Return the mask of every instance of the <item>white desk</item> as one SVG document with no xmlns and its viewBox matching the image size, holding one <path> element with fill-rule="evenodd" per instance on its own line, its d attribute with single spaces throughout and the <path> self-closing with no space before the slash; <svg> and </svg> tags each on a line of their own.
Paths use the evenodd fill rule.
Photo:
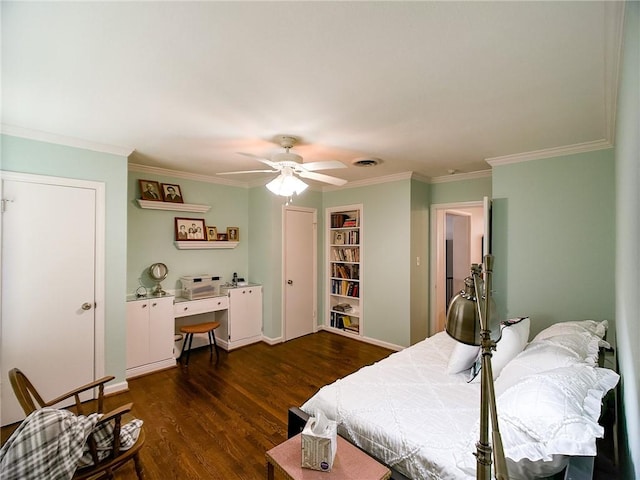
<svg viewBox="0 0 640 480">
<path fill-rule="evenodd" d="M 225 293 L 217 296 L 202 299 L 192 300 L 180 297 L 175 298 L 174 306 L 175 332 L 179 333 L 181 326 L 202 323 L 213 321 L 218 321 L 223 325 L 227 325 L 229 302 L 229 296 Z M 201 335 L 196 334 L 193 341 L 192 348 L 208 345 L 208 338 L 206 334 Z M 180 353 L 183 339 L 175 344 L 175 356 L 178 357 Z M 225 347 L 226 343 L 221 341 L 222 339 L 216 336 L 216 338 L 221 346 Z"/>
</svg>

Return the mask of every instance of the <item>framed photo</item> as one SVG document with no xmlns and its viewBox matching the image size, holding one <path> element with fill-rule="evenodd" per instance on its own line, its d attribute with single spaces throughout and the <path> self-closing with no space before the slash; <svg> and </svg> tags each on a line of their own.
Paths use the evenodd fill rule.
<svg viewBox="0 0 640 480">
<path fill-rule="evenodd" d="M 236 242 L 239 241 L 239 228 L 237 227 L 227 227 L 227 237 L 228 241 L 232 241 Z"/>
<path fill-rule="evenodd" d="M 344 237 L 345 233 L 340 231 L 341 232 L 335 232 L 334 235 L 334 241 L 333 243 L 337 245 L 344 245 L 345 243 L 345 239 Z"/>
<path fill-rule="evenodd" d="M 219 233 L 218 236 L 217 240 L 220 241 L 227 241 L 227 234 L 225 233 Z"/>
<path fill-rule="evenodd" d="M 162 190 L 162 195 L 163 201 L 167 202 L 180 203 L 184 203 L 181 191 L 179 185 L 171 184 L 165 184 L 161 184 Z"/>
<path fill-rule="evenodd" d="M 162 201 L 162 197 L 160 185 L 157 181 L 139 179 L 139 183 L 141 194 L 141 199 L 145 200 L 158 201 Z"/>
<path fill-rule="evenodd" d="M 206 240 L 206 232 L 204 219 L 198 218 L 183 218 L 175 217 L 175 239 L 178 241 L 202 241 Z"/>
<path fill-rule="evenodd" d="M 215 226 L 207 226 L 206 228 L 207 236 L 207 240 L 210 241 L 216 241 L 218 240 L 218 236 L 217 229 Z"/>
</svg>

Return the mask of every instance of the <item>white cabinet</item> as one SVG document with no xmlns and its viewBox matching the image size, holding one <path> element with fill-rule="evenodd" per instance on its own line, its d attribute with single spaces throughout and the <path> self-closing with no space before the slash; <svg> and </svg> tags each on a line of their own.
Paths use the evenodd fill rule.
<svg viewBox="0 0 640 480">
<path fill-rule="evenodd" d="M 258 285 L 251 285 L 242 287 L 230 288 L 222 288 L 229 294 L 229 310 L 226 323 L 221 324 L 219 337 L 221 341 L 221 345 L 227 350 L 231 350 L 238 347 L 257 342 L 262 340 L 262 286 Z"/>
<path fill-rule="evenodd" d="M 173 297 L 152 297 L 127 302 L 127 333 L 126 350 L 127 354 L 126 373 L 127 378 L 174 366 L 176 361 L 173 354 L 174 340 L 174 322 Z"/>
</svg>

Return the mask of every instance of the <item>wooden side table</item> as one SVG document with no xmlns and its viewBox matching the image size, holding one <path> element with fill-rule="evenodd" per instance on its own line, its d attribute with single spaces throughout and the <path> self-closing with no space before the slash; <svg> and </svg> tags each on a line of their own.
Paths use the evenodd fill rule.
<svg viewBox="0 0 640 480">
<path fill-rule="evenodd" d="M 302 468 L 301 434 L 299 434 L 266 452 L 267 468 L 267 480 L 274 480 L 274 470 L 279 471 L 288 480 L 360 480 L 364 479 L 373 480 L 387 480 L 392 476 L 389 469 L 341 437 L 337 436 L 337 449 L 332 471 L 326 472 Z"/>
</svg>

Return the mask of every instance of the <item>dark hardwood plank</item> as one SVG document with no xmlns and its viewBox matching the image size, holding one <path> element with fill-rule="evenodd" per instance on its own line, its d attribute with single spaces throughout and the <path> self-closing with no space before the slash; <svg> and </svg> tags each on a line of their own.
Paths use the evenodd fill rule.
<svg viewBox="0 0 640 480">
<path fill-rule="evenodd" d="M 391 350 L 327 332 L 319 332 L 273 346 L 258 343 L 228 353 L 221 350 L 218 363 L 211 359 L 207 347 L 193 351 L 188 368 L 183 366 L 129 380 L 129 392 L 107 397 L 105 409 L 109 410 L 127 402 L 134 402 L 133 414 L 144 421 L 147 442 L 140 453 L 146 479 L 265 479 L 266 471 L 265 451 L 287 439 L 287 409 L 291 406 L 299 406 L 324 385 L 389 355 Z M 118 470 L 117 479 L 137 479 L 132 463 Z M 2 428 L 2 439 L 6 438 L 15 427 Z"/>
</svg>

